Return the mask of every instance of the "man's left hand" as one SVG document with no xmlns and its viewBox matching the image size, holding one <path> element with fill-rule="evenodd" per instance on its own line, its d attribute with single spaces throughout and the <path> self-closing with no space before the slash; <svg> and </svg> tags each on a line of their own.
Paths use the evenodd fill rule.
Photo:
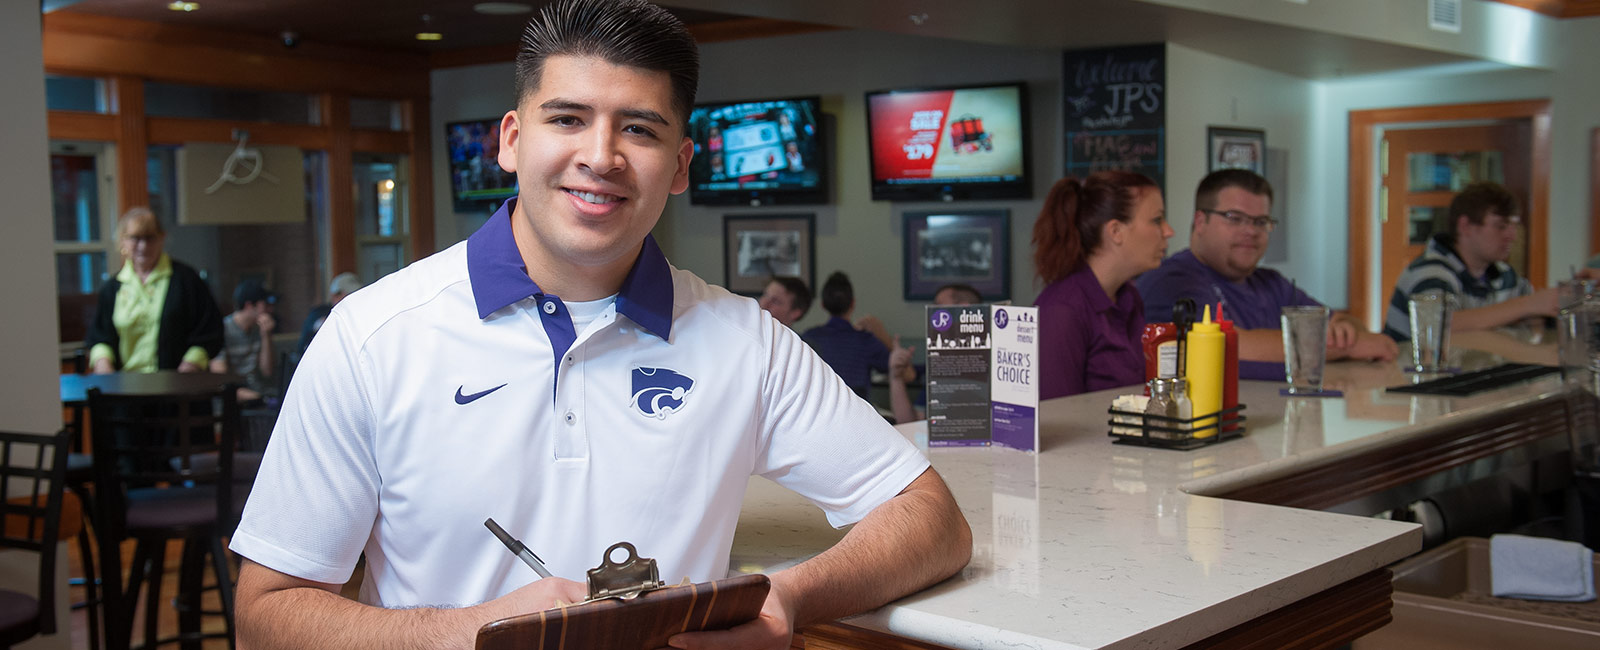
<svg viewBox="0 0 1600 650">
<path fill-rule="evenodd" d="M 687 650 L 786 650 L 791 647 L 794 613 L 786 603 L 779 583 L 774 581 L 760 614 L 755 620 L 724 631 L 689 632 L 673 636 L 667 641 L 671 647 Z"/>
<path fill-rule="evenodd" d="M 177 372 L 184 373 L 190 373 L 201 372 L 203 368 L 189 361 L 182 361 L 176 368 Z"/>
</svg>

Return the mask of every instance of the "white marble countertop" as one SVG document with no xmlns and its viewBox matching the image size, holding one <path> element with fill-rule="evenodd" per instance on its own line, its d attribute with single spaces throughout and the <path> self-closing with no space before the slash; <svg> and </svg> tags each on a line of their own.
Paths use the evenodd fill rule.
<svg viewBox="0 0 1600 650">
<path fill-rule="evenodd" d="M 1549 378 L 1464 399 L 1384 394 L 1382 387 L 1407 381 L 1394 364 L 1351 363 L 1330 365 L 1328 384 L 1346 391 L 1344 399 L 1284 399 L 1276 393 L 1281 384 L 1243 382 L 1240 400 L 1249 405 L 1250 433 L 1243 438 L 1188 452 L 1115 445 L 1106 434 L 1106 408 L 1117 390 L 1047 401 L 1041 406 L 1041 453 L 1031 454 L 1000 448 L 932 448 L 928 456 L 949 484 L 974 531 L 972 563 L 956 577 L 876 611 L 847 620 L 850 624 L 955 648 L 1179 648 L 1392 563 L 1420 550 L 1423 535 L 1414 524 L 1213 498 L 1199 495 L 1276 476 L 1312 461 L 1387 444 L 1512 403 L 1542 398 L 1562 389 L 1559 379 Z M 823 550 L 842 537 L 812 504 L 764 479 L 752 479 L 734 545 L 732 566 L 743 571 L 774 571 Z M 1497 348 L 1507 360 L 1550 362 L 1547 346 L 1506 351 L 1470 337 L 1459 345 Z M 899 428 L 926 449 L 925 422 Z"/>
</svg>

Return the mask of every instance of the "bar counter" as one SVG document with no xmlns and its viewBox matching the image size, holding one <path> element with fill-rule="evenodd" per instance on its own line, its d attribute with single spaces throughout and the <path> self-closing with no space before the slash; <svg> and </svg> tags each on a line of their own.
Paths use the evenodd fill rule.
<svg viewBox="0 0 1600 650">
<path fill-rule="evenodd" d="M 925 422 L 897 427 L 923 448 L 950 486 L 973 529 L 974 549 L 971 564 L 954 578 L 873 612 L 805 630 L 805 648 L 1155 648 L 1340 645 L 1389 621 L 1389 565 L 1420 550 L 1423 536 L 1418 525 L 1324 510 L 1359 513 L 1428 482 L 1459 481 L 1520 459 L 1538 448 L 1562 450 L 1573 392 L 1556 375 L 1460 399 L 1385 393 L 1382 388 L 1411 381 L 1394 363 L 1331 363 L 1325 385 L 1345 391 L 1344 398 L 1283 398 L 1276 382 L 1241 382 L 1241 401 L 1248 405 L 1249 435 L 1188 452 L 1113 444 L 1107 433 L 1107 406 L 1120 389 L 1051 400 L 1041 405 L 1041 453 L 1030 454 L 1002 448 L 927 448 Z M 739 571 L 775 571 L 823 550 L 842 537 L 812 504 L 764 479 L 752 479 L 734 544 L 732 566 Z M 1457 336 L 1458 362 L 1468 370 L 1506 361 L 1554 364 L 1554 348 L 1488 333 Z M 1305 476 L 1316 480 L 1308 494 Z"/>
</svg>

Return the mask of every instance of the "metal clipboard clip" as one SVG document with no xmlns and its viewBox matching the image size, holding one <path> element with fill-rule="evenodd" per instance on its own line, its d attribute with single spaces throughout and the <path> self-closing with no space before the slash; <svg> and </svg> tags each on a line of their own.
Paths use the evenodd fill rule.
<svg viewBox="0 0 1600 650">
<path fill-rule="evenodd" d="M 658 566 L 653 558 L 640 557 L 632 544 L 624 541 L 614 544 L 605 551 L 600 566 L 587 571 L 589 597 L 584 603 L 613 598 L 624 600 L 631 600 L 643 594 L 667 586 L 659 578 Z M 623 562 L 612 562 L 612 554 L 619 549 L 628 552 Z"/>
</svg>

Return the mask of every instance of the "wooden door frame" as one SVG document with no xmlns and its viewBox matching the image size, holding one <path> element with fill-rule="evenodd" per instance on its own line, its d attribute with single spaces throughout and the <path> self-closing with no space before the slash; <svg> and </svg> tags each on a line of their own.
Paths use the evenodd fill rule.
<svg viewBox="0 0 1600 650">
<path fill-rule="evenodd" d="M 1372 210 L 1374 188 L 1366 184 L 1373 175 L 1373 134 L 1381 126 L 1419 122 L 1528 119 L 1531 127 L 1529 205 L 1524 208 L 1528 227 L 1528 279 L 1536 287 L 1544 287 L 1547 279 L 1551 134 L 1550 99 L 1357 110 L 1350 111 L 1348 172 L 1349 252 L 1350 263 L 1348 292 L 1350 313 L 1364 324 L 1368 318 L 1370 245 L 1376 217 Z M 1596 163 L 1600 166 L 1600 151 Z"/>
<path fill-rule="evenodd" d="M 1600 127 L 1592 130 L 1591 155 L 1591 172 L 1590 207 L 1591 211 L 1589 256 L 1600 253 Z"/>
</svg>

